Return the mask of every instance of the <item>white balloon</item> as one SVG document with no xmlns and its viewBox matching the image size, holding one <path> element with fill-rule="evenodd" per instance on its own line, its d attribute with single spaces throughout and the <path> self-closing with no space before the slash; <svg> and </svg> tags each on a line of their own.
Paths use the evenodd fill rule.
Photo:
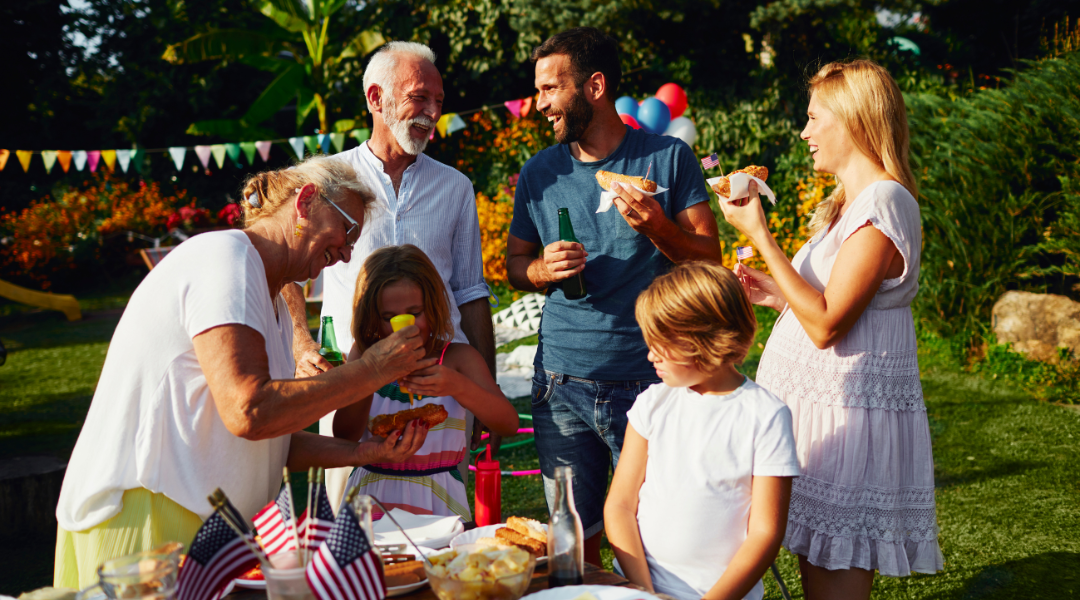
<svg viewBox="0 0 1080 600">
<path fill-rule="evenodd" d="M 697 133 L 695 125 L 691 120 L 684 116 L 681 116 L 672 120 L 663 134 L 679 138 L 692 147 L 697 138 Z"/>
</svg>

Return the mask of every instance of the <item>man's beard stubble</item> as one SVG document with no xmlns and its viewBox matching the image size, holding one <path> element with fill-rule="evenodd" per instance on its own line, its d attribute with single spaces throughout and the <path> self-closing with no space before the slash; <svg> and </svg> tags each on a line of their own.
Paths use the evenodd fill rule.
<svg viewBox="0 0 1080 600">
<path fill-rule="evenodd" d="M 583 90 L 579 90 L 572 98 L 570 102 L 560 115 L 564 126 L 561 133 L 556 131 L 555 138 L 557 143 L 564 144 L 569 144 L 580 140 L 591 122 L 593 115 L 593 107 L 584 99 Z"/>
<path fill-rule="evenodd" d="M 394 137 L 405 152 L 412 156 L 419 156 L 425 149 L 430 137 L 425 137 L 419 140 L 411 137 L 410 132 L 411 125 L 416 124 L 425 126 L 433 131 L 435 123 L 431 119 L 422 116 L 411 119 L 398 119 L 396 102 L 391 100 L 385 104 L 383 115 L 384 121 L 391 131 Z"/>
</svg>

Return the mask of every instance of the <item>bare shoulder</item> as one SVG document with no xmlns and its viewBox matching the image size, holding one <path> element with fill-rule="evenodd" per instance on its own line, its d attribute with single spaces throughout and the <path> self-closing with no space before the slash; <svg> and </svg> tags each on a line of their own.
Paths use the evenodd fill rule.
<svg viewBox="0 0 1080 600">
<path fill-rule="evenodd" d="M 456 369 L 469 364 L 477 360 L 482 360 L 482 355 L 474 348 L 471 345 L 463 343 L 450 343 L 447 349 L 443 360 L 443 364 Z"/>
</svg>

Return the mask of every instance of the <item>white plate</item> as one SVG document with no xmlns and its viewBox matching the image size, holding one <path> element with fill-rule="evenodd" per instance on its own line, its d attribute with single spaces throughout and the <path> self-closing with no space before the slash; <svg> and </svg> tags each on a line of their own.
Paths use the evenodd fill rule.
<svg viewBox="0 0 1080 600">
<path fill-rule="evenodd" d="M 591 593 L 599 600 L 661 600 L 653 594 L 628 587 L 595 585 L 581 585 L 579 586 L 567 586 L 543 590 L 523 597 L 533 600 L 572 600 L 587 592 Z"/>
<path fill-rule="evenodd" d="M 239 588 L 254 589 L 266 589 L 266 584 L 265 579 L 261 580 L 251 580 L 238 578 L 234 580 L 235 586 Z"/>
<path fill-rule="evenodd" d="M 456 548 L 461 545 L 472 544 L 476 543 L 479 539 L 487 537 L 495 538 L 497 530 L 507 526 L 505 523 L 475 528 L 469 531 L 463 532 L 452 539 L 449 544 L 451 548 Z M 547 555 L 543 555 L 536 560 L 537 565 L 545 564 L 548 559 Z M 547 524 L 542 524 L 543 529 L 547 532 Z"/>
<path fill-rule="evenodd" d="M 446 547 L 452 539 L 464 531 L 464 525 L 459 519 L 450 533 L 444 536 L 432 538 L 424 538 L 415 536 L 410 527 L 405 530 L 414 543 L 422 547 L 437 549 Z M 411 544 L 402 536 L 400 532 L 396 531 L 389 533 L 375 533 L 376 543 L 381 544 L 401 543 L 405 544 L 407 548 L 411 548 Z"/>
</svg>

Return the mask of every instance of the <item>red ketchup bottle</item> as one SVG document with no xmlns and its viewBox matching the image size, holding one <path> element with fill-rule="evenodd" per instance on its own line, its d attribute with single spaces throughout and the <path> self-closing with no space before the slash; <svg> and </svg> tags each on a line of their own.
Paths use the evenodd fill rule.
<svg viewBox="0 0 1080 600">
<path fill-rule="evenodd" d="M 491 460 L 491 448 L 489 443 L 486 449 L 486 456 L 484 460 L 477 460 L 474 503 L 475 507 L 475 522 L 478 527 L 498 524 L 502 523 L 501 504 L 501 472 L 499 462 Z"/>
</svg>

